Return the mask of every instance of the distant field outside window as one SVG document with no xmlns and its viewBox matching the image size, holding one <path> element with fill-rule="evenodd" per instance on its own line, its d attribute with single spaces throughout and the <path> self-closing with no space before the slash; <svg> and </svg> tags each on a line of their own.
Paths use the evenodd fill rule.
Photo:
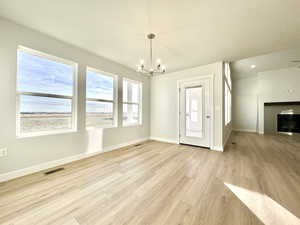
<svg viewBox="0 0 300 225">
<path fill-rule="evenodd" d="M 141 103 L 142 91 L 142 86 L 141 82 L 131 80 L 123 78 L 123 126 L 128 126 L 141 124 L 142 119 L 141 116 L 141 112 L 142 112 L 141 108 L 142 102 Z"/>
<path fill-rule="evenodd" d="M 91 68 L 87 68 L 86 77 L 86 127 L 112 127 L 116 125 L 116 104 L 117 106 L 116 97 L 116 81 L 117 77 L 115 75 L 111 75 Z"/>
<path fill-rule="evenodd" d="M 75 122 L 74 107 L 74 96 L 76 68 L 77 64 L 62 59 L 29 49 L 22 47 L 18 47 L 18 66 L 17 89 L 17 107 L 18 111 L 17 122 L 17 134 L 21 136 L 40 134 L 51 132 L 67 131 L 76 129 Z"/>
</svg>

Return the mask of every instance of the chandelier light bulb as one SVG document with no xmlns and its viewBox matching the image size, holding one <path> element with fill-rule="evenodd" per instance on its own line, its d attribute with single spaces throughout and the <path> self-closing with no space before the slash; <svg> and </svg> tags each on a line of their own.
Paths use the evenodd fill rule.
<svg viewBox="0 0 300 225">
<path fill-rule="evenodd" d="M 161 68 L 164 73 L 166 70 L 166 66 L 164 65 L 162 65 Z"/>
<path fill-rule="evenodd" d="M 145 62 L 144 59 L 140 59 L 140 64 L 143 65 L 144 65 Z"/>
<path fill-rule="evenodd" d="M 161 59 L 159 57 L 156 61 L 157 65 L 160 65 L 161 63 Z"/>
</svg>

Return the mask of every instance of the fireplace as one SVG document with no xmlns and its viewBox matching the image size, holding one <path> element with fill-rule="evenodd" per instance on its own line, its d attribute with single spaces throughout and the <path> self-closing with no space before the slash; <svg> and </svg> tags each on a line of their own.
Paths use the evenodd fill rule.
<svg viewBox="0 0 300 225">
<path fill-rule="evenodd" d="M 278 114 L 277 117 L 277 131 L 280 132 L 287 132 L 296 133 L 300 133 L 300 114 Z"/>
<path fill-rule="evenodd" d="M 300 133 L 300 101 L 296 102 L 265 102 L 264 105 L 264 133 L 269 134 L 286 133 Z"/>
</svg>

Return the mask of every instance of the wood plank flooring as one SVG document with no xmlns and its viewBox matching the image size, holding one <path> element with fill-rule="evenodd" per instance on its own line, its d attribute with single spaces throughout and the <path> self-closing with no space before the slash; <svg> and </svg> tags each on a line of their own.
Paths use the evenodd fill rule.
<svg viewBox="0 0 300 225">
<path fill-rule="evenodd" d="M 140 146 L 132 146 L 65 165 L 65 170 L 46 176 L 42 173 L 38 173 L 0 184 L 0 224 L 11 225 L 110 225 L 114 224 L 133 225 L 260 225 L 300 225 L 300 137 L 258 135 L 249 133 L 234 133 L 224 153 L 193 147 L 150 141 L 144 143 Z"/>
</svg>

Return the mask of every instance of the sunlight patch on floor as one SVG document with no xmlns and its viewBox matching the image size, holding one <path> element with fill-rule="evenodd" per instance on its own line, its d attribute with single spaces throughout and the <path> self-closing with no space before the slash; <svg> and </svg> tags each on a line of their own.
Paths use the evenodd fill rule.
<svg viewBox="0 0 300 225">
<path fill-rule="evenodd" d="M 237 197 L 261 220 L 265 225 L 300 225 L 300 219 L 294 215 L 285 208 L 269 197 L 267 195 L 253 191 L 231 184 L 224 182 L 224 183 L 234 194 Z"/>
</svg>

